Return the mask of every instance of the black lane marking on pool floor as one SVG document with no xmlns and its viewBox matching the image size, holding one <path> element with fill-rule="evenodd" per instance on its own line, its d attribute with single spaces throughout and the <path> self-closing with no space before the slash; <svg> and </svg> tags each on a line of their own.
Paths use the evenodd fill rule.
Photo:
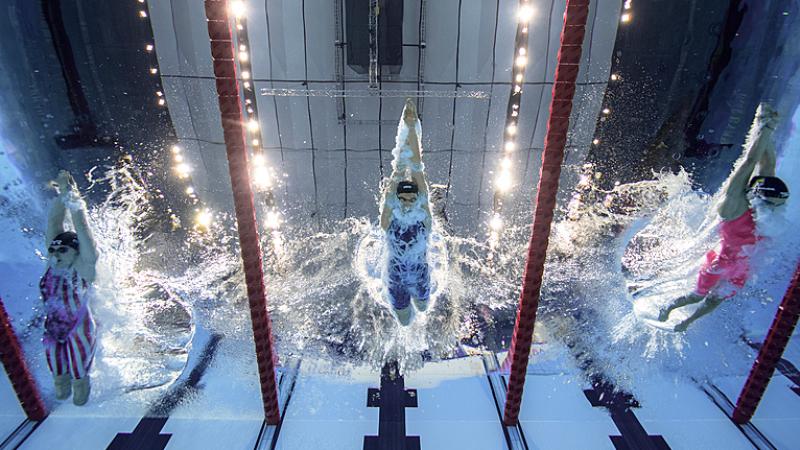
<svg viewBox="0 0 800 450">
<path fill-rule="evenodd" d="M 210 338 L 200 355 L 197 365 L 193 368 L 188 377 L 172 388 L 152 406 L 131 433 L 118 433 L 106 450 L 164 450 L 172 434 L 160 434 L 171 413 L 187 395 L 197 391 L 200 380 L 208 368 L 223 335 L 213 334 Z"/>
<path fill-rule="evenodd" d="M 406 436 L 406 429 L 405 408 L 418 406 L 416 389 L 405 389 L 403 376 L 399 374 L 398 363 L 394 361 L 383 366 L 381 374 L 381 389 L 369 388 L 367 402 L 367 407 L 379 407 L 379 431 L 377 436 L 365 436 L 363 450 L 420 450 L 420 436 Z"/>
<path fill-rule="evenodd" d="M 794 383 L 795 386 L 790 387 L 791 391 L 800 397 L 800 370 L 789 360 L 781 358 L 776 365 L 777 370 L 785 377 Z M 744 342 L 749 346 L 759 352 L 763 344 L 753 342 L 743 337 Z"/>
<path fill-rule="evenodd" d="M 637 400 L 629 393 L 617 391 L 612 384 L 602 380 L 596 379 L 592 382 L 592 389 L 584 389 L 584 394 L 593 407 L 604 407 L 609 411 L 611 418 L 622 435 L 609 437 L 617 450 L 667 450 L 671 448 L 661 435 L 649 435 L 631 409 L 640 407 Z"/>
<path fill-rule="evenodd" d="M 722 390 L 712 383 L 705 382 L 701 382 L 694 380 L 700 388 L 710 399 L 731 421 L 750 442 L 756 448 L 760 450 L 778 450 L 761 431 L 751 422 L 741 425 L 735 423 L 732 419 L 733 411 L 735 407 L 733 403 Z"/>
</svg>

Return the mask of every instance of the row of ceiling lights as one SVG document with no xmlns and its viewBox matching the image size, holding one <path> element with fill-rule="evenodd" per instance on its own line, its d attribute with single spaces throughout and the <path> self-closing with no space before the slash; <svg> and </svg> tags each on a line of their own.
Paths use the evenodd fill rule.
<svg viewBox="0 0 800 450">
<path fill-rule="evenodd" d="M 173 164 L 172 167 L 178 178 L 182 180 L 186 183 L 184 191 L 190 202 L 195 208 L 195 214 L 194 229 L 203 232 L 208 230 L 211 226 L 213 222 L 213 216 L 210 210 L 203 206 L 193 185 L 191 177 L 192 168 L 186 159 L 182 148 L 176 144 L 171 146 L 171 154 L 170 158 Z M 159 75 L 159 69 L 158 60 L 155 47 L 153 42 L 147 42 L 144 47 L 145 52 L 150 56 L 149 74 L 155 76 Z M 149 20 L 149 14 L 147 0 L 136 0 L 139 5 L 138 17 L 143 20 Z M 163 91 L 159 87 L 155 92 L 155 99 L 158 106 L 166 107 L 166 97 Z M 180 219 L 172 212 L 170 218 L 175 228 L 180 227 Z"/>
<path fill-rule="evenodd" d="M 534 13 L 529 0 L 521 0 L 517 15 L 518 24 L 515 42 L 514 63 L 512 69 L 513 88 L 510 94 L 505 125 L 503 151 L 503 157 L 500 162 L 494 184 L 495 188 L 492 214 L 489 223 L 490 241 L 495 243 L 504 224 L 501 212 L 505 196 L 510 192 L 514 185 L 512 173 L 512 156 L 517 147 L 517 127 L 521 96 L 526 67 L 528 63 L 527 47 L 529 22 Z M 632 21 L 632 0 L 625 0 L 620 18 L 621 22 L 626 24 Z M 607 106 L 601 110 L 603 116 L 601 120 L 610 115 L 611 111 Z M 618 74 L 612 73 L 610 77 L 611 82 L 616 82 L 621 79 Z M 599 138 L 594 138 L 592 143 L 597 146 L 600 142 Z"/>
<path fill-rule="evenodd" d="M 274 194 L 275 178 L 274 169 L 268 166 L 266 157 L 263 151 L 255 91 L 252 85 L 251 76 L 252 70 L 247 29 L 246 7 L 243 1 L 237 0 L 230 3 L 230 13 L 235 18 L 236 42 L 238 50 L 238 59 L 243 89 L 246 115 L 247 119 L 246 123 L 252 151 L 251 166 L 251 176 L 255 189 L 261 197 L 266 210 L 265 227 L 272 230 L 279 229 L 281 222 L 281 215 L 277 208 Z"/>
<path fill-rule="evenodd" d="M 513 155 L 517 148 L 517 131 L 521 97 L 523 89 L 525 72 L 528 62 L 528 51 L 527 47 L 529 24 L 534 12 L 529 0 L 521 0 L 517 14 L 518 24 L 515 39 L 514 60 L 512 68 L 512 87 L 509 98 L 504 129 L 503 158 L 501 159 L 494 183 L 495 188 L 492 215 L 489 223 L 491 236 L 495 239 L 503 226 L 501 212 L 505 196 L 510 192 L 514 185 L 512 173 Z"/>
<path fill-rule="evenodd" d="M 267 165 L 261 144 L 261 137 L 255 95 L 251 79 L 251 66 L 248 48 L 245 13 L 246 9 L 242 1 L 232 1 L 230 5 L 230 12 L 235 21 L 238 52 L 237 52 L 245 103 L 244 108 L 247 114 L 246 128 L 252 151 L 251 165 L 251 175 L 256 191 L 262 194 L 267 207 L 265 225 L 268 229 L 277 229 L 281 222 L 281 216 L 275 205 L 273 190 L 274 171 Z M 187 182 L 185 193 L 196 207 L 195 212 L 194 229 L 200 232 L 207 232 L 214 223 L 214 214 L 209 208 L 201 206 L 195 189 L 192 185 L 191 178 L 192 167 L 187 160 L 182 148 L 178 145 L 172 145 L 172 153 L 173 169 L 178 178 Z M 144 49 L 152 58 L 149 71 L 151 75 L 159 75 L 159 70 L 154 43 L 146 43 Z M 149 20 L 146 0 L 136 0 L 142 6 L 138 14 L 141 19 Z M 159 106 L 166 106 L 166 98 L 162 90 L 156 90 L 156 101 Z M 173 213 L 173 223 L 180 222 Z"/>
<path fill-rule="evenodd" d="M 504 136 L 503 155 L 495 182 L 495 191 L 492 216 L 489 222 L 491 233 L 496 235 L 503 227 L 501 212 L 504 198 L 514 185 L 512 173 L 512 157 L 517 147 L 517 127 L 525 70 L 528 63 L 527 45 L 528 37 L 528 24 L 533 15 L 533 10 L 529 0 L 521 0 L 517 14 L 518 24 L 515 42 L 514 63 L 512 69 L 513 87 L 509 97 Z M 251 80 L 251 66 L 248 48 L 246 25 L 246 8 L 243 1 L 237 0 L 230 3 L 230 11 L 235 20 L 238 48 L 238 58 L 247 114 L 246 127 L 248 131 L 253 155 L 251 173 L 256 190 L 264 194 L 268 210 L 265 224 L 268 228 L 275 229 L 279 227 L 281 218 L 274 201 L 273 189 L 274 171 L 267 165 L 261 144 L 261 137 L 254 91 Z M 191 166 L 186 162 L 180 147 L 176 145 L 173 149 L 174 168 L 179 177 L 190 181 Z M 213 215 L 208 208 L 198 208 L 195 223 L 197 229 L 207 230 L 213 222 Z M 620 19 L 624 24 L 632 20 L 632 0 L 626 0 Z M 149 71 L 153 75 L 158 74 L 157 62 L 154 45 L 148 42 L 144 49 L 153 56 L 154 63 Z M 194 204 L 198 203 L 197 194 L 190 184 L 186 189 L 186 193 L 192 200 Z M 161 106 L 165 106 L 166 100 L 162 91 L 156 91 L 157 103 Z M 146 0 L 137 0 L 144 7 L 139 12 L 140 18 L 147 19 Z M 611 81 L 619 81 L 619 76 L 612 73 Z M 605 115 L 610 114 L 610 109 L 605 108 L 601 111 Z M 599 139 L 595 138 L 593 144 L 599 144 Z"/>
</svg>

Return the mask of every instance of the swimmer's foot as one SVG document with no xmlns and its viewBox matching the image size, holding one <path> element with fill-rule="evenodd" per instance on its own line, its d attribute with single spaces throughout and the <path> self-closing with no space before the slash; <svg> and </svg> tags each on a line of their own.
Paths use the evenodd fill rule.
<svg viewBox="0 0 800 450">
<path fill-rule="evenodd" d="M 72 385 L 74 392 L 73 399 L 73 403 L 78 406 L 85 405 L 88 400 L 91 388 L 90 383 L 90 379 L 88 375 L 87 375 L 80 379 L 72 380 Z"/>
<path fill-rule="evenodd" d="M 71 384 L 71 378 L 69 374 L 62 375 L 54 376 L 55 393 L 57 400 L 64 400 L 68 398 L 72 393 Z"/>
<path fill-rule="evenodd" d="M 411 321 L 411 307 L 410 305 L 405 308 L 401 309 L 394 309 L 394 312 L 397 318 L 399 323 L 404 326 L 408 326 Z"/>
<path fill-rule="evenodd" d="M 427 310 L 429 302 L 429 300 L 428 299 L 422 300 L 415 299 L 412 299 L 414 305 L 419 312 L 423 312 Z"/>
<path fill-rule="evenodd" d="M 691 322 L 689 321 L 683 321 L 678 324 L 674 327 L 674 331 L 677 332 L 686 332 Z"/>
</svg>

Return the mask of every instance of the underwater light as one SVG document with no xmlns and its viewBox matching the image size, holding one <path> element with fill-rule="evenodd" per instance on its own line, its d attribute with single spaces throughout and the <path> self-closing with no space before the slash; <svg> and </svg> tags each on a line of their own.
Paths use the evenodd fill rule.
<svg viewBox="0 0 800 450">
<path fill-rule="evenodd" d="M 520 22 L 525 23 L 529 22 L 529 21 L 532 17 L 533 13 L 533 9 L 528 5 L 523 5 L 519 10 L 517 15 Z"/>
<path fill-rule="evenodd" d="M 632 17 L 633 16 L 629 13 L 623 13 L 620 18 L 621 22 L 624 23 L 628 23 L 631 21 Z"/>
<path fill-rule="evenodd" d="M 527 56 L 521 55 L 517 57 L 515 62 L 518 67 L 523 67 L 527 64 L 528 60 Z"/>
<path fill-rule="evenodd" d="M 188 177 L 192 170 L 190 165 L 189 167 L 189 165 L 185 163 L 181 163 L 176 166 L 175 169 L 178 174 L 179 178 L 184 178 Z"/>
<path fill-rule="evenodd" d="M 499 231 L 503 226 L 503 221 L 499 214 L 494 214 L 489 223 L 490 227 L 493 231 Z"/>
<path fill-rule="evenodd" d="M 243 1 L 237 0 L 230 3 L 230 12 L 238 19 L 242 18 L 246 13 L 246 7 Z"/>
<path fill-rule="evenodd" d="M 268 168 L 264 165 L 258 165 L 253 168 L 253 181 L 255 185 L 258 190 L 266 190 L 272 187 L 272 177 L 270 172 Z"/>
<path fill-rule="evenodd" d="M 267 216 L 265 222 L 265 226 L 270 229 L 279 229 L 281 222 L 281 216 L 279 212 L 274 210 L 272 210 L 267 213 Z"/>
<path fill-rule="evenodd" d="M 195 225 L 198 231 L 207 231 L 211 226 L 213 222 L 213 216 L 209 209 L 206 208 L 198 212 L 195 218 Z"/>
<path fill-rule="evenodd" d="M 247 123 L 247 127 L 250 132 L 255 132 L 259 130 L 259 125 L 257 121 L 252 119 Z"/>
<path fill-rule="evenodd" d="M 507 192 L 513 185 L 513 181 L 510 172 L 506 170 L 503 170 L 495 181 L 495 184 L 498 190 L 502 192 Z"/>
</svg>

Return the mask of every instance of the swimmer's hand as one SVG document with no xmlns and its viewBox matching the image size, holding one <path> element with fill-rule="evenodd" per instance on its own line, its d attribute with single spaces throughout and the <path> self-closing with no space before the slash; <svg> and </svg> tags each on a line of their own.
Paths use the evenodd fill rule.
<svg viewBox="0 0 800 450">
<path fill-rule="evenodd" d="M 407 98 L 405 104 L 403 115 L 403 118 L 407 125 L 412 125 L 417 121 L 418 117 L 415 104 L 413 102 L 410 98 Z"/>
<path fill-rule="evenodd" d="M 761 102 L 758 107 L 756 113 L 756 118 L 757 118 L 759 127 L 765 127 L 773 129 L 777 126 L 779 116 L 777 111 L 769 104 L 765 102 Z"/>
<path fill-rule="evenodd" d="M 76 184 L 72 176 L 69 171 L 65 170 L 61 170 L 58 175 L 56 179 L 52 184 L 56 190 L 59 195 L 63 195 L 69 192 L 74 188 L 76 188 Z"/>
</svg>

